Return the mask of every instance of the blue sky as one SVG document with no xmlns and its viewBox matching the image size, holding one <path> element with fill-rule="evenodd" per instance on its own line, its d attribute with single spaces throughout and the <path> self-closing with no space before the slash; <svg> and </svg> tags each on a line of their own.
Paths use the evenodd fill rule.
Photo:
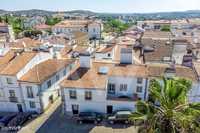
<svg viewBox="0 0 200 133">
<path fill-rule="evenodd" d="M 65 10 L 76 10 L 78 9 L 89 10 L 97 12 L 104 12 L 123 13 L 127 13 L 140 12 L 138 13 L 146 12 L 150 12 L 171 11 L 178 11 L 191 10 L 195 10 L 200 9 L 200 0 L 0 0 L 0 9 L 11 10 L 15 10 L 36 9 L 41 9 L 58 11 Z"/>
</svg>

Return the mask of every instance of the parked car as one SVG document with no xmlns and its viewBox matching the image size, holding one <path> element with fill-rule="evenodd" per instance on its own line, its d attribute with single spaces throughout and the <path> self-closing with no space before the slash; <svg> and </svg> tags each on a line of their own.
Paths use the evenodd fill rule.
<svg viewBox="0 0 200 133">
<path fill-rule="evenodd" d="M 108 121 L 110 124 L 119 123 L 124 123 L 128 124 L 130 122 L 129 119 L 130 115 L 132 114 L 131 111 L 116 111 L 118 112 L 114 113 L 114 115 L 108 117 Z"/>
<path fill-rule="evenodd" d="M 13 131 L 14 130 L 18 130 L 22 127 L 24 123 L 31 119 L 32 119 L 32 113 L 30 112 L 26 113 L 18 113 L 17 116 L 10 121 L 7 126 L 9 129 L 9 130 Z"/>
<path fill-rule="evenodd" d="M 103 115 L 99 113 L 95 112 L 81 112 L 78 117 L 77 122 L 81 124 L 84 122 L 94 122 L 96 124 L 102 121 L 103 119 Z"/>
<path fill-rule="evenodd" d="M 17 116 L 17 115 L 15 112 L 14 114 L 10 114 L 5 116 L 0 119 L 0 128 L 7 126 L 7 125 L 13 118 Z"/>
</svg>

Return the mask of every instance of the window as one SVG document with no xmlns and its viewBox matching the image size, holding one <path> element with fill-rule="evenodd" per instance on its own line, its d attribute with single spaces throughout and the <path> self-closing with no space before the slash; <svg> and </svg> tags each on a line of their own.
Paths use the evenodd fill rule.
<svg viewBox="0 0 200 133">
<path fill-rule="evenodd" d="M 92 92 L 90 91 L 86 91 L 85 94 L 85 100 L 91 100 L 92 98 Z"/>
<path fill-rule="evenodd" d="M 29 102 L 30 108 L 36 108 L 36 106 L 35 102 L 31 101 Z"/>
<path fill-rule="evenodd" d="M 64 69 L 63 74 L 65 77 L 66 73 L 66 69 Z"/>
<path fill-rule="evenodd" d="M 3 91 L 4 90 L 0 89 L 0 97 L 3 97 L 4 95 Z"/>
<path fill-rule="evenodd" d="M 51 87 L 51 81 L 50 79 L 47 83 L 47 86 L 48 88 Z"/>
<path fill-rule="evenodd" d="M 15 97 L 15 91 L 13 90 L 9 90 L 9 93 L 10 97 Z"/>
<path fill-rule="evenodd" d="M 13 84 L 12 79 L 10 78 L 6 78 L 7 82 L 7 84 Z"/>
<path fill-rule="evenodd" d="M 127 84 L 120 84 L 120 91 L 127 91 Z"/>
<path fill-rule="evenodd" d="M 96 32 L 96 30 L 97 29 L 93 28 L 93 32 Z"/>
<path fill-rule="evenodd" d="M 108 84 L 108 93 L 113 94 L 115 94 L 115 84 Z"/>
<path fill-rule="evenodd" d="M 28 86 L 26 87 L 27 89 L 27 97 L 30 98 L 34 98 L 33 93 L 32 86 Z"/>
<path fill-rule="evenodd" d="M 143 78 L 137 78 L 137 82 L 138 84 L 142 84 L 143 80 Z"/>
<path fill-rule="evenodd" d="M 69 93 L 70 99 L 76 99 L 77 98 L 76 91 L 72 90 L 70 90 Z"/>
<path fill-rule="evenodd" d="M 136 92 L 141 93 L 142 91 L 142 86 L 137 86 L 136 91 Z"/>
<path fill-rule="evenodd" d="M 56 75 L 56 80 L 57 82 L 60 78 L 60 76 L 58 75 Z"/>
</svg>

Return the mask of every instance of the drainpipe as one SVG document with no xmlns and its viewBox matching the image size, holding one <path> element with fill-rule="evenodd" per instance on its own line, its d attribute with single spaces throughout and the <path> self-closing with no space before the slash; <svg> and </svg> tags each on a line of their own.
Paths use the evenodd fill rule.
<svg viewBox="0 0 200 133">
<path fill-rule="evenodd" d="M 146 78 L 145 83 L 145 88 L 144 97 L 144 101 L 148 100 L 148 95 L 147 97 L 148 93 L 148 78 Z"/>
</svg>

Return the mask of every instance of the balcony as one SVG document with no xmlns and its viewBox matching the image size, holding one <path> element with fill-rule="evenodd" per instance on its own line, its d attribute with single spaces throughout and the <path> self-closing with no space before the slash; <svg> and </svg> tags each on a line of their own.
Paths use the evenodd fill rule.
<svg viewBox="0 0 200 133">
<path fill-rule="evenodd" d="M 121 101 L 136 101 L 142 99 L 137 95 L 139 94 L 134 93 L 136 94 L 134 94 L 131 96 L 122 95 L 108 94 L 107 96 L 107 100 Z"/>
<path fill-rule="evenodd" d="M 12 102 L 17 103 L 18 102 L 18 98 L 16 97 L 9 97 L 9 101 Z"/>
</svg>

